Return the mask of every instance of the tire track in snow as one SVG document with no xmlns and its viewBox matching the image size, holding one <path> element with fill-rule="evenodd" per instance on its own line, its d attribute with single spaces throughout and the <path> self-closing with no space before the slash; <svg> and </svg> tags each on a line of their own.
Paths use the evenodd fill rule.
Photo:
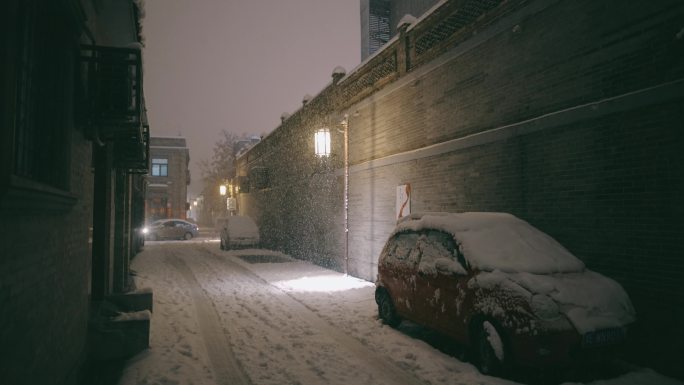
<svg viewBox="0 0 684 385">
<path fill-rule="evenodd" d="M 166 256 L 167 263 L 175 268 L 187 282 L 194 304 L 201 333 L 205 343 L 216 381 L 218 385 L 251 385 L 251 381 L 241 367 L 230 346 L 229 340 L 224 333 L 218 316 L 211 300 L 204 292 L 195 276 L 185 262 L 175 255 Z"/>
<path fill-rule="evenodd" d="M 276 298 L 284 304 L 287 308 L 291 309 L 313 328 L 319 331 L 323 335 L 327 336 L 350 353 L 348 357 L 356 363 L 356 367 L 367 373 L 372 374 L 374 378 L 374 384 L 403 385 L 426 384 L 412 373 L 407 371 L 390 360 L 373 351 L 354 338 L 327 322 L 314 312 L 286 292 L 272 285 L 253 272 L 237 263 L 216 254 L 210 249 L 203 245 L 200 249 L 213 260 L 233 271 L 239 272 L 244 278 L 272 294 L 272 298 Z"/>
<path fill-rule="evenodd" d="M 224 314 L 231 314 L 227 319 L 223 319 L 226 334 L 233 336 L 236 346 L 235 353 L 241 353 L 237 345 L 244 344 L 247 351 L 240 354 L 241 361 L 254 382 L 260 384 L 291 384 L 306 385 L 347 383 L 333 380 L 329 377 L 326 368 L 328 361 L 323 365 L 312 357 L 290 350 L 289 346 L 306 346 L 300 341 L 291 345 L 293 336 L 307 338 L 315 336 L 306 326 L 289 324 L 290 328 L 277 315 L 284 314 L 289 320 L 293 317 L 282 310 L 271 309 L 272 293 L 265 289 L 264 282 L 256 282 L 241 270 L 233 269 L 216 260 L 215 256 L 203 249 L 194 248 L 194 252 L 203 252 L 205 258 L 197 258 L 197 254 L 185 260 L 188 266 L 205 286 L 204 290 L 212 299 L 218 312 L 222 307 Z M 217 282 L 224 282 L 227 278 L 230 282 L 231 294 L 211 292 L 216 288 Z M 277 362 L 281 362 L 285 356 L 287 366 L 278 366 Z M 319 358 L 323 351 L 319 351 L 315 358 Z M 287 332 L 283 333 L 284 324 Z M 237 317 L 240 321 L 234 322 Z M 259 357 L 254 356 L 255 351 Z"/>
</svg>

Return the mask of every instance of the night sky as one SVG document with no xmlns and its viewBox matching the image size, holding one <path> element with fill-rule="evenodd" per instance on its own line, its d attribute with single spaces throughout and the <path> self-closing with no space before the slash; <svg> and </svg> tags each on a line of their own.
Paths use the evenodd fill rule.
<svg viewBox="0 0 684 385">
<path fill-rule="evenodd" d="M 339 65 L 350 71 L 360 63 L 360 27 L 359 2 L 348 0 L 145 0 L 144 39 L 145 95 L 152 136 L 185 136 L 190 147 L 192 182 L 188 194 L 190 199 L 200 192 L 202 183 L 197 161 L 209 158 L 222 128 L 237 134 L 266 135 L 278 126 L 282 112 L 291 113 L 298 109 L 305 94 L 315 95 L 330 82 L 333 69 Z"/>
</svg>

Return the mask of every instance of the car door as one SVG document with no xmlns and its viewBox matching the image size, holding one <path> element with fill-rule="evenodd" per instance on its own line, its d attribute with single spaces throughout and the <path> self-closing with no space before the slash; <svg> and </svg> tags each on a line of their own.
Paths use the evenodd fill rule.
<svg viewBox="0 0 684 385">
<path fill-rule="evenodd" d="M 420 317 L 422 323 L 444 333 L 460 339 L 466 335 L 465 324 L 465 316 L 462 311 L 462 305 L 466 295 L 468 275 L 464 260 L 459 257 L 459 252 L 452 235 L 444 232 L 431 230 L 421 235 L 416 244 L 416 249 L 419 256 L 415 289 L 415 301 L 418 306 L 416 310 Z"/>
<path fill-rule="evenodd" d="M 174 221 L 169 220 L 162 223 L 160 228 L 159 231 L 159 237 L 162 238 L 173 238 L 174 236 L 174 228 L 175 226 Z"/>
<path fill-rule="evenodd" d="M 185 223 L 180 221 L 173 221 L 174 223 L 172 233 L 172 238 L 176 239 L 183 238 L 185 234 L 186 230 Z"/>
<path fill-rule="evenodd" d="M 412 314 L 414 306 L 413 297 L 417 260 L 412 253 L 419 235 L 415 232 L 405 232 L 394 235 L 388 242 L 386 247 L 383 251 L 379 263 L 379 276 L 383 284 L 388 291 L 393 301 L 396 311 L 403 317 L 409 319 L 415 319 Z"/>
</svg>

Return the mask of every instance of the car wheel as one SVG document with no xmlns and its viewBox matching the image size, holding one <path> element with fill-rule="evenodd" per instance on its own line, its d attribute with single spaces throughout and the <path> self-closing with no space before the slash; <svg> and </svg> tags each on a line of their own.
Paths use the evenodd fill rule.
<svg viewBox="0 0 684 385">
<path fill-rule="evenodd" d="M 189 240 L 193 238 L 193 237 L 192 233 L 188 232 L 186 232 L 184 236 L 185 241 L 186 240 Z"/>
<path fill-rule="evenodd" d="M 379 290 L 376 296 L 378 306 L 378 310 L 379 318 L 386 324 L 392 327 L 398 326 L 401 320 L 397 314 L 391 298 L 386 290 Z"/>
<path fill-rule="evenodd" d="M 475 363 L 482 374 L 493 376 L 501 376 L 503 372 L 505 360 L 505 349 L 503 341 L 495 326 L 490 322 L 484 319 L 480 324 L 476 334 L 473 346 Z"/>
</svg>

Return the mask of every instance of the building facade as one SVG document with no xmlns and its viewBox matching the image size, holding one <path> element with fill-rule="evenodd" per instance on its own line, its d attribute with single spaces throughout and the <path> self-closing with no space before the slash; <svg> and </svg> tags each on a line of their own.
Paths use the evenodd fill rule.
<svg viewBox="0 0 684 385">
<path fill-rule="evenodd" d="M 237 177 L 244 182 L 239 195 L 241 212 L 257 220 L 263 244 L 371 281 L 376 279 L 378 255 L 395 224 L 398 187 L 411 185 L 410 206 L 412 211 L 499 211 L 512 213 L 555 237 L 590 268 L 617 280 L 625 287 L 637 310 L 638 322 L 631 328 L 630 345 L 625 351 L 629 358 L 684 379 L 677 348 L 683 342 L 684 302 L 679 294 L 684 272 L 678 229 L 684 228 L 684 151 L 684 114 L 684 61 L 683 4 L 673 0 L 653 3 L 614 1 L 600 2 L 452 0 L 438 3 L 351 73 L 339 78 L 238 159 Z M 320 158 L 314 154 L 314 132 L 327 131 L 331 141 L 330 156 Z M 345 197 L 344 131 L 348 133 L 348 193 Z M 345 201 L 349 203 L 345 221 Z"/>
<path fill-rule="evenodd" d="M 394 36 L 398 33 L 398 24 L 404 15 L 410 15 L 417 17 L 425 13 L 429 8 L 437 3 L 437 0 L 360 0 L 361 29 L 361 48 L 362 52 L 361 57 L 363 61 L 369 56 L 376 52 Z"/>
<path fill-rule="evenodd" d="M 111 296 L 132 290 L 128 264 L 137 251 L 135 227 L 141 223 L 144 185 L 141 174 L 147 171 L 147 135 L 149 128 L 144 115 L 140 42 L 140 10 L 134 1 L 104 0 L 8 0 L 0 5 L 0 62 L 0 245 L 0 358 L 0 381 L 4 384 L 78 384 L 83 379 L 85 362 L 103 352 L 96 347 L 111 347 L 101 327 L 109 322 L 101 310 Z M 146 347 L 146 331 L 142 330 L 142 343 Z"/>
<path fill-rule="evenodd" d="M 189 151 L 186 145 L 186 139 L 181 137 L 151 137 L 150 142 L 150 169 L 147 177 L 146 214 L 146 220 L 150 222 L 158 219 L 173 218 L 185 219 L 189 207 L 187 195 L 187 188 L 190 183 L 190 174 L 188 166 L 190 160 Z"/>
</svg>

